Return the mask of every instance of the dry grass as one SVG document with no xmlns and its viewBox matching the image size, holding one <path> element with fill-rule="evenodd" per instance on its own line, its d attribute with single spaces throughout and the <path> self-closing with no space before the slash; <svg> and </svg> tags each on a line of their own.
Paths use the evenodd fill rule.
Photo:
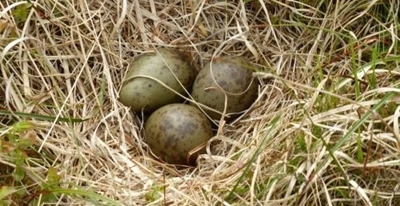
<svg viewBox="0 0 400 206">
<path fill-rule="evenodd" d="M 129 2 L 125 0 L 107 1 L 94 0 L 82 1 L 53 0 L 32 2 L 5 0 L 0 2 L 0 61 L 1 65 L 0 108 L 2 112 L 1 141 L 3 149 L 0 155 L 0 183 L 20 191 L 12 191 L 3 199 L 12 205 L 51 203 L 61 205 L 112 204 L 94 194 L 112 199 L 124 205 L 396 205 L 400 205 L 399 82 L 399 2 L 395 0 L 325 1 L 209 1 L 157 0 Z M 260 80 L 259 97 L 247 114 L 234 123 L 224 125 L 212 141 L 209 153 L 200 157 L 196 168 L 178 169 L 153 160 L 144 141 L 142 116 L 133 114 L 117 100 L 121 81 L 132 58 L 157 46 L 176 47 L 191 55 L 198 68 L 215 56 L 224 55 L 244 55 L 260 68 L 257 74 Z M 27 129 L 17 133 L 19 138 L 32 140 L 30 148 L 21 149 L 26 156 L 23 162 L 24 178 L 18 181 L 10 177 L 17 164 L 14 157 L 4 149 L 15 123 L 29 122 Z M 55 170 L 58 188 L 42 186 L 51 176 Z M 88 120 L 81 122 L 55 121 L 69 117 Z M 4 115 L 4 111 L 29 113 L 28 117 L 15 113 L 12 117 Z M 47 115 L 50 119 L 39 118 L 33 114 Z"/>
</svg>

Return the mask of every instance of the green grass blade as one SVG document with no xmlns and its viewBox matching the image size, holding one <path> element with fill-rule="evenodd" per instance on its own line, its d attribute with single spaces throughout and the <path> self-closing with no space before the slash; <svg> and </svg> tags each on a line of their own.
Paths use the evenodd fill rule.
<svg viewBox="0 0 400 206">
<path fill-rule="evenodd" d="M 87 120 L 88 120 L 88 118 L 86 119 L 63 117 L 59 117 L 59 118 L 51 116 L 45 115 L 36 114 L 19 112 L 12 112 L 5 110 L 0 110 L 0 115 L 13 115 L 18 116 L 24 118 L 34 119 L 48 121 L 67 122 L 74 123 L 83 122 Z"/>
<path fill-rule="evenodd" d="M 255 162 L 256 159 L 259 155 L 261 151 L 261 150 L 272 133 L 273 130 L 276 126 L 279 121 L 280 117 L 281 116 L 276 116 L 271 122 L 271 126 L 258 148 L 257 148 L 250 161 L 251 162 L 248 162 L 246 167 L 242 174 L 239 178 L 234 186 L 230 191 L 226 199 L 231 199 L 233 196 L 233 194 L 249 171 L 253 162 Z"/>
<path fill-rule="evenodd" d="M 51 189 L 50 192 L 54 194 L 74 195 L 79 195 L 84 196 L 89 198 L 94 199 L 101 201 L 103 201 L 107 203 L 107 205 L 114 206 L 124 206 L 123 204 L 116 201 L 112 199 L 95 193 L 78 189 L 67 189 L 59 188 L 57 189 Z"/>
<path fill-rule="evenodd" d="M 332 153 L 336 152 L 351 136 L 358 128 L 362 126 L 367 119 L 372 115 L 372 113 L 376 111 L 383 106 L 384 106 L 385 103 L 394 96 L 394 93 L 389 93 L 370 110 L 369 110 L 353 125 L 345 135 L 344 137 L 340 139 L 332 149 Z"/>
</svg>

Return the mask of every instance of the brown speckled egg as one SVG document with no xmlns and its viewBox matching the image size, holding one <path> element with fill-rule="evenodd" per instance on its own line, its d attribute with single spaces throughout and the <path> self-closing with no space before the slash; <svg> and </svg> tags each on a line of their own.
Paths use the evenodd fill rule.
<svg viewBox="0 0 400 206">
<path fill-rule="evenodd" d="M 150 112 L 155 110 L 162 106 L 172 103 L 182 102 L 183 100 L 180 96 L 169 90 L 157 81 L 158 80 L 167 85 L 180 94 L 186 96 L 185 88 L 189 93 L 197 72 L 196 69 L 191 65 L 189 58 L 176 50 L 164 48 L 157 48 L 156 51 L 142 55 L 132 62 L 125 78 L 119 94 L 119 99 L 122 104 L 129 107 L 134 111 L 140 111 L 142 110 Z M 183 87 L 178 83 L 180 82 L 183 86 Z"/>
<path fill-rule="evenodd" d="M 171 164 L 178 164 L 183 165 L 192 163 L 187 161 L 187 156 L 190 151 L 209 140 L 212 136 L 212 131 L 210 123 L 204 114 L 198 109 L 192 106 L 183 104 L 170 104 L 160 108 L 151 114 L 151 115 L 145 124 L 145 129 L 146 141 L 153 153 L 161 159 Z M 204 153 L 206 149 L 203 149 L 189 159 L 196 158 L 199 153 Z"/>
<path fill-rule="evenodd" d="M 213 59 L 213 61 L 206 64 L 200 71 L 197 76 L 193 85 L 191 94 L 194 100 L 218 111 L 223 112 L 225 105 L 225 93 L 227 96 L 227 106 L 226 113 L 237 113 L 247 109 L 254 102 L 257 97 L 258 92 L 257 83 L 257 79 L 252 76 L 253 70 L 254 70 L 249 61 L 244 58 L 235 56 L 225 56 Z M 208 110 L 204 107 L 205 112 L 213 119 L 220 119 L 221 115 L 215 112 Z"/>
</svg>

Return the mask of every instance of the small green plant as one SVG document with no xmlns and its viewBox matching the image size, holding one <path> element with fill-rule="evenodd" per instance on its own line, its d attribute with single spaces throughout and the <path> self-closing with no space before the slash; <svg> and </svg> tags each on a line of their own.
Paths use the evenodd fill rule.
<svg viewBox="0 0 400 206">
<path fill-rule="evenodd" d="M 3 161 L 0 164 L 0 205 L 41 205 L 45 203 L 55 203 L 64 195 L 77 196 L 78 198 L 93 202 L 105 202 L 110 205 L 122 205 L 109 198 L 99 195 L 94 192 L 74 188 L 72 189 L 66 189 L 63 187 L 72 187 L 67 184 L 62 184 L 62 177 L 58 174 L 58 170 L 54 167 L 48 167 L 44 178 L 40 178 L 39 174 L 32 175 L 34 167 L 30 165 L 32 161 L 37 162 L 41 165 L 45 164 L 45 160 L 49 161 L 47 156 L 36 153 L 35 144 L 35 136 L 31 134 L 36 128 L 35 124 L 30 121 L 23 120 L 6 127 L 0 128 L 0 159 Z"/>
<path fill-rule="evenodd" d="M 153 202 L 157 200 L 161 197 L 160 193 L 161 193 L 166 189 L 162 186 L 158 185 L 154 185 L 153 187 L 152 185 L 152 190 L 149 191 L 145 196 L 146 200 L 150 203 L 151 202 Z"/>
<path fill-rule="evenodd" d="M 28 182 L 28 177 L 26 176 L 26 172 L 25 163 L 28 158 L 29 149 L 35 141 L 27 132 L 34 129 L 34 125 L 28 121 L 20 121 L 22 122 L 17 122 L 8 127 L 1 128 L 0 145 L 0 158 L 3 159 L 2 165 L 0 171 L 0 180 L 7 186 L 2 189 L 4 196 L 2 199 L 4 199 L 9 196 L 8 201 L 12 201 L 14 199 L 20 198 L 20 195 L 23 195 L 27 192 L 21 192 L 23 191 L 19 188 L 23 188 L 25 183 Z"/>
<path fill-rule="evenodd" d="M 0 189 L 0 205 L 11 205 L 12 201 L 8 198 L 9 196 L 16 192 L 17 191 L 13 188 L 6 186 L 2 186 Z"/>
<path fill-rule="evenodd" d="M 21 121 L 15 123 L 10 126 L 1 129 L 0 146 L 0 155 L 8 164 L 1 167 L 0 174 L 1 174 L 0 179 L 7 186 L 3 186 L 0 198 L 3 201 L 12 202 L 16 204 L 26 204 L 31 202 L 31 201 L 40 203 L 35 200 L 37 191 L 48 190 L 59 186 L 60 181 L 60 177 L 55 169 L 51 167 L 47 170 L 47 177 L 45 181 L 40 184 L 32 185 L 33 179 L 27 173 L 32 167 L 28 164 L 29 160 L 34 158 L 39 160 L 40 162 L 43 157 L 36 155 L 34 151 L 35 137 L 29 132 L 35 129 L 35 125 L 30 121 Z M 40 202 L 54 202 L 58 200 L 52 193 L 47 193 L 42 196 Z"/>
<path fill-rule="evenodd" d="M 29 13 L 32 8 L 32 3 L 28 2 L 27 3 L 21 4 L 20 4 L 14 8 L 13 12 L 12 10 L 12 15 L 14 18 L 15 22 L 17 26 L 22 26 L 26 21 L 28 19 Z"/>
</svg>

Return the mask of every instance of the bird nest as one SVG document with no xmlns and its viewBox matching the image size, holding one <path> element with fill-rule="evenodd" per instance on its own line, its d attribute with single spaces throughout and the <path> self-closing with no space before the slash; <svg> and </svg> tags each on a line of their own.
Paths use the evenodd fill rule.
<svg viewBox="0 0 400 206">
<path fill-rule="evenodd" d="M 1 67 L 0 106 L 2 117 L 0 164 L 0 173 L 10 192 L 4 200 L 16 205 L 47 203 L 83 205 L 90 204 L 141 205 L 291 205 L 364 204 L 395 204 L 400 202 L 398 187 L 399 166 L 398 85 L 399 68 L 393 59 L 398 53 L 398 3 L 362 0 L 337 3 L 329 1 L 316 2 L 304 1 L 189 1 L 178 0 L 158 1 L 125 0 L 105 1 L 96 0 L 80 1 L 52 0 L 35 2 L 5 0 L 0 3 L 0 59 Z M 177 167 L 155 160 L 147 147 L 143 133 L 144 119 L 142 114 L 132 112 L 118 101 L 118 93 L 131 60 L 159 46 L 179 49 L 191 57 L 191 62 L 199 68 L 215 57 L 224 55 L 243 56 L 260 70 L 254 73 L 259 82 L 258 98 L 246 112 L 233 122 L 219 122 L 215 135 L 207 146 L 207 153 L 199 156 L 196 167 Z M 26 141 L 27 146 L 21 145 L 20 141 Z"/>
</svg>

